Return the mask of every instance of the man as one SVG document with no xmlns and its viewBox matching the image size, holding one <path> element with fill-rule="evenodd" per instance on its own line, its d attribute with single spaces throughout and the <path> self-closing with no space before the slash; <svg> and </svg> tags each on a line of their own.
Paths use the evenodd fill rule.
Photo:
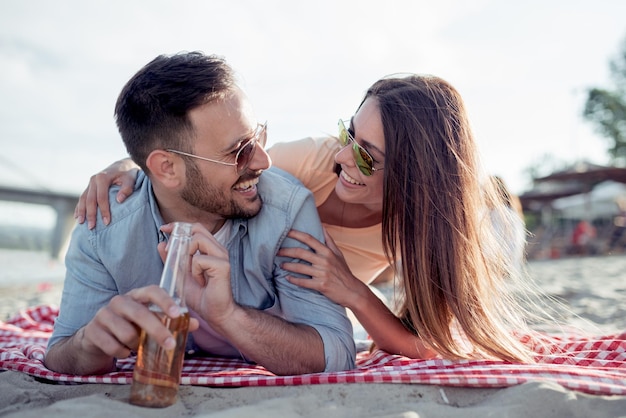
<svg viewBox="0 0 626 418">
<path fill-rule="evenodd" d="M 157 57 L 134 76 L 121 91 L 115 111 L 117 125 L 130 156 L 147 174 L 138 176 L 132 196 L 122 205 L 113 204 L 111 224 L 90 230 L 86 225 L 76 225 L 66 259 L 67 272 L 60 310 L 44 361 L 48 369 L 71 374 L 94 374 L 115 371 L 115 359 L 128 357 L 137 347 L 140 328 L 144 329 L 166 348 L 172 348 L 172 335 L 145 306 L 153 302 L 173 318 L 180 314 L 175 304 L 158 286 L 168 225 L 174 221 L 194 222 L 192 280 L 187 281 L 185 299 L 194 320 L 187 347 L 216 355 L 241 357 L 261 365 L 277 374 L 296 374 L 349 369 L 354 366 L 355 350 L 350 323 L 343 309 L 316 292 L 290 284 L 280 264 L 292 260 L 276 256 L 278 249 L 303 245 L 285 236 L 290 229 L 305 231 L 322 240 L 323 232 L 311 194 L 292 177 L 270 166 L 271 160 L 264 150 L 266 126 L 256 124 L 248 99 L 236 84 L 233 71 L 222 59 L 195 52 Z"/>
</svg>

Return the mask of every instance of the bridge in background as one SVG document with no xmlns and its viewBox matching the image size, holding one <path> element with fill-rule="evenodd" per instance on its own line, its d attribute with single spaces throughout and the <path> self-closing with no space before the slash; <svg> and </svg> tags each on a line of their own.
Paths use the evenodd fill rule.
<svg viewBox="0 0 626 418">
<path fill-rule="evenodd" d="M 55 211 L 57 216 L 55 225 L 52 232 L 51 243 L 51 256 L 56 259 L 61 257 L 61 253 L 65 246 L 68 240 L 75 223 L 73 216 L 74 209 L 78 201 L 78 195 L 55 192 L 44 190 L 33 190 L 9 187 L 0 185 L 0 200 L 43 205 L 51 206 Z"/>
</svg>

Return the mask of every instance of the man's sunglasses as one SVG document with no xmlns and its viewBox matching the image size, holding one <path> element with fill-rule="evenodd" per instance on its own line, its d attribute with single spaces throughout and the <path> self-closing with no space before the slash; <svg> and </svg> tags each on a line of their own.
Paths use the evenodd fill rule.
<svg viewBox="0 0 626 418">
<path fill-rule="evenodd" d="M 371 176 L 376 171 L 384 169 L 382 168 L 373 168 L 374 160 L 370 153 L 357 142 L 346 127 L 343 120 L 340 119 L 338 123 L 339 129 L 339 140 L 342 147 L 352 144 L 353 155 L 356 164 L 360 171 L 366 176 Z"/>
<path fill-rule="evenodd" d="M 240 148 L 236 155 L 234 164 L 232 163 L 216 160 L 173 149 L 167 149 L 167 151 L 189 157 L 224 165 L 235 166 L 238 174 L 242 174 L 249 166 L 251 161 L 254 156 L 257 144 L 264 148 L 267 140 L 267 122 L 263 124 L 259 124 L 253 135 L 253 137 Z"/>
</svg>

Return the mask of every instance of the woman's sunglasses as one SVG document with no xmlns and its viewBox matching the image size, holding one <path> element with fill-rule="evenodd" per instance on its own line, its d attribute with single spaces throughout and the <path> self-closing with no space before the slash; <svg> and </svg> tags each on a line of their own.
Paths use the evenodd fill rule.
<svg viewBox="0 0 626 418">
<path fill-rule="evenodd" d="M 265 146 L 267 139 L 267 122 L 263 124 L 259 124 L 251 139 L 241 146 L 235 157 L 235 162 L 231 163 L 203 157 L 192 154 L 172 149 L 167 149 L 167 151 L 178 154 L 207 161 L 224 165 L 235 166 L 238 174 L 242 174 L 248 167 L 254 155 L 258 143 L 261 147 Z"/>
<path fill-rule="evenodd" d="M 373 168 L 374 160 L 367 150 L 360 145 L 354 138 L 346 127 L 343 120 L 340 119 L 338 123 L 339 129 L 339 140 L 342 147 L 352 144 L 353 155 L 357 166 L 361 172 L 366 176 L 371 176 L 376 171 L 384 169 L 382 168 Z"/>
</svg>

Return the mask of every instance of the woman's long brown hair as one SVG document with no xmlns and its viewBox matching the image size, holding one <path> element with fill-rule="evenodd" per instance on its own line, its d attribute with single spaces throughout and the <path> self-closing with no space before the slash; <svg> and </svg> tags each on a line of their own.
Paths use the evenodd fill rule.
<svg viewBox="0 0 626 418">
<path fill-rule="evenodd" d="M 479 157 L 462 98 L 450 84 L 438 77 L 412 75 L 379 80 L 367 92 L 365 98 L 376 98 L 379 106 L 385 135 L 385 154 L 383 220 L 383 243 L 388 259 L 401 258 L 401 267 L 397 273 L 404 292 L 404 299 L 398 313 L 406 327 L 446 358 L 467 358 L 485 356 L 514 361 L 533 361 L 530 352 L 511 331 L 525 328 L 524 310 L 511 291 L 508 281 L 513 273 L 512 262 L 499 253 L 498 239 L 489 224 L 485 197 L 497 201 L 498 197 L 483 186 L 479 164 Z M 471 350 L 453 333 L 456 327 L 471 345 Z"/>
</svg>

